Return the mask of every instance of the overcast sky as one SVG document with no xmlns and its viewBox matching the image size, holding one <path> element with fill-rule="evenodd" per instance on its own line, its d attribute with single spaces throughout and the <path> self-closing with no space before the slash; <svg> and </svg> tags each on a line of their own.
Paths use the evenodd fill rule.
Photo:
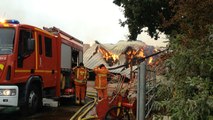
<svg viewBox="0 0 213 120">
<path fill-rule="evenodd" d="M 84 42 L 84 43 L 93 44 L 95 39 L 102 43 L 116 43 L 120 40 L 127 40 L 128 31 L 127 27 L 125 28 L 121 27 L 119 23 L 119 19 L 123 20 L 125 19 L 122 12 L 121 8 L 120 8 L 113 3 L 113 0 L 0 0 L 0 18 L 9 19 L 18 19 L 21 23 L 33 25 L 42 28 L 43 26 L 47 27 L 51 27 L 53 26 L 57 27 L 71 35 Z M 165 36 L 158 40 L 157 41 L 150 38 L 146 33 L 142 33 L 144 34 L 139 35 L 137 39 L 142 41 L 150 45 L 159 46 L 165 46 L 165 43 L 162 43 L 162 41 L 165 41 Z"/>
</svg>

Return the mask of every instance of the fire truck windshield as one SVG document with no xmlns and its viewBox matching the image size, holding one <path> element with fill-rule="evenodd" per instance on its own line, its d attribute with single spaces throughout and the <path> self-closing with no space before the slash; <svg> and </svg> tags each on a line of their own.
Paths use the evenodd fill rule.
<svg viewBox="0 0 213 120">
<path fill-rule="evenodd" d="M 0 55 L 9 54 L 11 54 L 13 50 L 14 43 L 15 33 L 15 29 L 13 28 L 0 28 Z"/>
</svg>

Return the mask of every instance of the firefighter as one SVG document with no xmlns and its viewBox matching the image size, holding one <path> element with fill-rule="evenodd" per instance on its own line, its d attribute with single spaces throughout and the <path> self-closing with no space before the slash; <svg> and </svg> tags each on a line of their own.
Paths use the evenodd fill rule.
<svg viewBox="0 0 213 120">
<path fill-rule="evenodd" d="M 103 99 L 107 99 L 108 96 L 107 91 L 107 75 L 109 72 L 107 68 L 106 68 L 104 64 L 101 64 L 101 65 L 94 68 L 94 71 L 96 75 L 95 82 L 95 89 L 97 90 L 98 96 L 98 101 L 101 101 Z"/>
<path fill-rule="evenodd" d="M 88 70 L 85 68 L 83 63 L 80 63 L 79 66 L 75 67 L 74 70 L 75 77 L 74 80 L 75 87 L 76 99 L 76 104 L 81 104 L 79 103 L 84 104 L 85 102 L 86 88 L 87 82 L 87 78 L 89 77 Z"/>
</svg>

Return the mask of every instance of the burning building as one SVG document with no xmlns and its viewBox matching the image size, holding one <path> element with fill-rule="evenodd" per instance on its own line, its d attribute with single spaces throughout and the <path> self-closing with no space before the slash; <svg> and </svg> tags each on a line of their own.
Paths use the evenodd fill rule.
<svg viewBox="0 0 213 120">
<path fill-rule="evenodd" d="M 151 64 L 154 58 L 155 57 L 150 57 L 146 59 L 145 58 L 145 57 L 154 53 L 158 51 L 152 46 L 149 46 L 144 43 L 145 42 L 139 41 L 120 41 L 116 44 L 102 44 L 96 41 L 96 43 L 94 44 L 84 52 L 84 56 L 83 61 L 86 68 L 92 69 L 97 66 L 101 64 L 104 64 L 108 69 L 109 67 L 110 72 L 115 73 L 117 73 L 125 75 L 128 77 L 130 77 L 130 71 L 132 70 L 134 71 L 139 63 L 145 60 L 147 63 Z"/>
</svg>

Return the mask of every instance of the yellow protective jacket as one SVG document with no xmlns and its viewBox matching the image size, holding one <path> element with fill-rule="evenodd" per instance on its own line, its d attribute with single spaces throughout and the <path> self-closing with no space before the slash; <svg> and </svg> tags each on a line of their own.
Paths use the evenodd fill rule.
<svg viewBox="0 0 213 120">
<path fill-rule="evenodd" d="M 85 67 L 76 67 L 78 68 L 74 68 L 74 74 L 75 72 L 74 81 L 75 85 L 86 85 L 87 80 L 88 76 L 89 76 L 88 71 Z"/>
<path fill-rule="evenodd" d="M 98 89 L 106 89 L 107 87 L 107 75 L 109 72 L 107 68 L 106 67 L 102 67 L 102 68 L 97 67 L 95 68 L 94 69 L 95 74 L 96 72 L 95 84 L 95 88 Z"/>
</svg>

